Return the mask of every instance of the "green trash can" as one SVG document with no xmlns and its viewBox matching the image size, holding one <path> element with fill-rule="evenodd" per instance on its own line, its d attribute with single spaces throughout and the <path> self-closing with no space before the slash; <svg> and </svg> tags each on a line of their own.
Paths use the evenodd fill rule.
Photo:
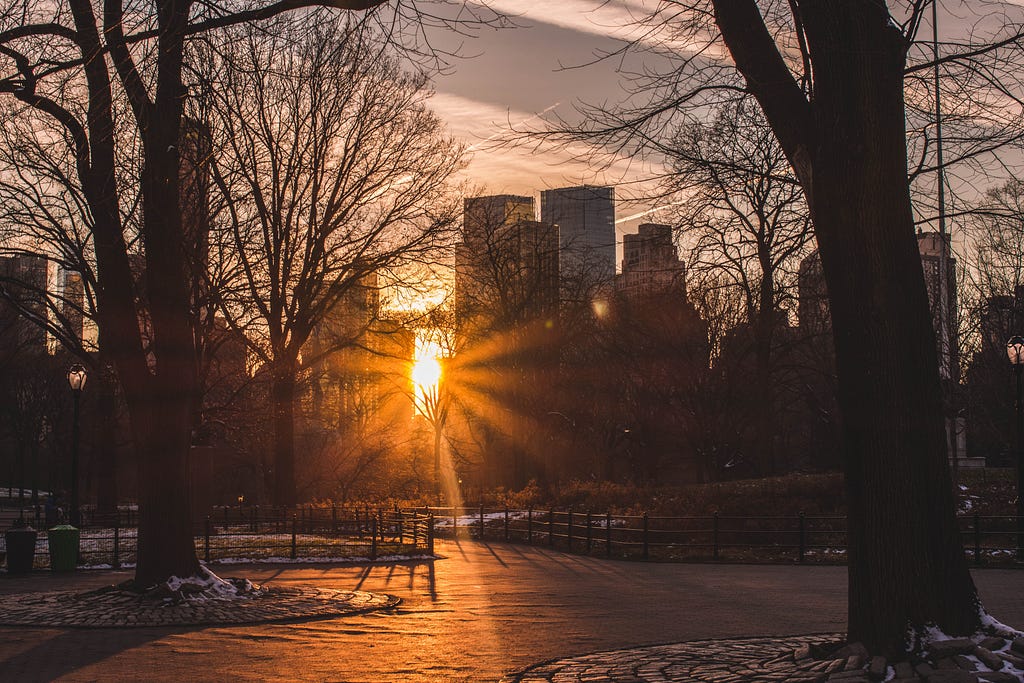
<svg viewBox="0 0 1024 683">
<path fill-rule="evenodd" d="M 50 558 L 51 571 L 74 571 L 78 563 L 80 534 L 79 529 L 69 525 L 59 525 L 49 529 L 47 533 Z"/>
<path fill-rule="evenodd" d="M 9 574 L 26 574 L 32 571 L 37 537 L 37 531 L 28 525 L 11 528 L 5 532 L 7 570 Z"/>
</svg>

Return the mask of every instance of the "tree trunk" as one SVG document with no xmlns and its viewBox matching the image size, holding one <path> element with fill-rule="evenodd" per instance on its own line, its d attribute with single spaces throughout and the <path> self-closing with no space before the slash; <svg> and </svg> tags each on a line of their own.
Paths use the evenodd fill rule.
<svg viewBox="0 0 1024 683">
<path fill-rule="evenodd" d="M 296 383 L 296 371 L 294 364 L 282 363 L 280 367 L 274 371 L 272 379 L 272 397 L 274 440 L 274 504 L 289 507 L 296 505 L 297 500 L 295 474 L 294 449 L 294 406 Z"/>
<path fill-rule="evenodd" d="M 715 0 L 716 18 L 733 56 L 765 111 L 801 181 L 810 206 L 830 298 L 844 436 L 844 466 L 849 519 L 849 640 L 862 642 L 874 653 L 897 657 L 906 650 L 909 630 L 933 623 L 948 634 L 969 635 L 979 626 L 979 606 L 958 533 L 947 458 L 937 352 L 914 230 L 907 176 L 903 84 L 906 42 L 883 5 L 827 0 L 800 3 L 814 73 L 814 95 L 808 103 L 778 54 L 753 2 Z"/>
<path fill-rule="evenodd" d="M 95 453 L 96 471 L 96 513 L 102 517 L 116 515 L 119 495 L 116 430 L 117 416 L 116 380 L 102 358 L 96 365 L 96 414 L 98 425 Z"/>
<path fill-rule="evenodd" d="M 188 401 L 182 401 L 173 380 L 154 383 L 153 400 L 147 411 L 149 419 L 140 419 L 138 410 L 133 414 L 139 467 L 139 502 L 138 558 L 135 576 L 136 585 L 143 588 L 153 586 L 173 576 L 186 577 L 196 574 L 199 568 L 195 547 L 189 495 L 190 487 L 188 462 L 190 414 Z"/>
<path fill-rule="evenodd" d="M 139 393 L 126 393 L 139 452 L 140 522 L 136 582 L 145 586 L 165 580 L 171 576 L 190 576 L 198 570 L 192 529 L 188 459 L 191 443 L 191 403 L 195 373 L 195 346 L 191 322 L 189 274 L 180 203 L 179 135 L 184 89 L 181 80 L 184 29 L 191 3 L 169 1 L 158 9 L 159 36 L 155 97 L 153 104 L 139 102 L 145 162 L 141 174 L 144 216 L 142 233 L 146 256 L 145 275 L 151 326 L 150 367 Z"/>
<path fill-rule="evenodd" d="M 880 12 L 863 16 L 829 7 L 807 17 L 809 37 L 816 56 L 815 143 L 810 204 L 830 298 L 844 436 L 844 465 L 849 514 L 849 636 L 888 656 L 905 650 L 908 627 L 934 623 L 950 634 L 971 634 L 979 625 L 979 603 L 966 563 L 956 519 L 947 459 L 943 408 L 935 338 L 916 240 L 907 178 L 903 94 L 904 49 L 901 36 Z"/>
</svg>

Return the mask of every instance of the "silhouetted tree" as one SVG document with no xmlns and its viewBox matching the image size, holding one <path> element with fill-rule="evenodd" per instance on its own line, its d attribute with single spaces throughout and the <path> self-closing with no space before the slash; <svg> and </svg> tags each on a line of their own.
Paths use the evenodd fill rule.
<svg viewBox="0 0 1024 683">
<path fill-rule="evenodd" d="M 645 91 L 644 103 L 632 110 L 590 109 L 593 123 L 575 127 L 571 137 L 587 136 L 615 149 L 649 148 L 676 114 L 748 94 L 756 98 L 803 190 L 812 219 L 830 301 L 844 439 L 844 466 L 849 518 L 850 589 L 848 638 L 864 642 L 873 652 L 897 657 L 916 644 L 910 635 L 932 624 L 951 634 L 972 634 L 980 625 L 979 601 L 962 552 L 951 488 L 936 343 L 916 240 L 908 174 L 905 79 L 933 68 L 915 40 L 929 3 L 862 3 L 832 2 L 759 3 L 754 0 L 666 0 L 643 22 L 650 30 L 633 48 L 653 51 L 665 60 L 635 78 L 632 85 Z M 1021 32 L 1013 21 L 999 21 L 996 33 L 986 32 L 983 43 L 945 45 L 939 63 L 948 75 L 972 83 L 977 104 L 986 103 L 983 92 L 1004 103 L 1001 91 L 1019 93 Z M 991 121 L 1008 131 L 1019 118 L 1019 109 L 1000 115 L 993 106 Z M 961 160 L 980 159 L 994 148 L 982 146 L 961 155 Z"/>
<path fill-rule="evenodd" d="M 295 505 L 294 406 L 300 369 L 319 360 L 306 343 L 323 321 L 337 309 L 352 308 L 354 299 L 362 300 L 362 314 L 319 335 L 319 355 L 357 343 L 363 332 L 377 320 L 378 275 L 396 271 L 402 264 L 429 260 L 445 242 L 456 214 L 448 180 L 461 166 L 461 149 L 444 133 L 441 122 L 426 108 L 427 89 L 423 76 L 402 74 L 395 59 L 382 54 L 363 28 L 310 16 L 301 27 L 285 25 L 276 36 L 267 27 L 242 29 L 229 37 L 218 72 L 214 126 L 216 145 L 215 180 L 225 207 L 221 216 L 231 232 L 221 248 L 238 260 L 239 279 L 223 298 L 224 312 L 246 336 L 251 350 L 271 374 L 274 411 L 274 501 L 282 505 Z"/>
</svg>

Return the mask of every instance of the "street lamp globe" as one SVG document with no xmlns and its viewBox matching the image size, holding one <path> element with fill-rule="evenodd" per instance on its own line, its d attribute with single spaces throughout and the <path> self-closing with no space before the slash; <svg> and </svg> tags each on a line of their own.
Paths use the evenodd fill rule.
<svg viewBox="0 0 1024 683">
<path fill-rule="evenodd" d="M 84 366 L 76 363 L 69 368 L 67 374 L 67 378 L 72 391 L 79 392 L 84 388 L 87 378 L 87 372 Z"/>
</svg>

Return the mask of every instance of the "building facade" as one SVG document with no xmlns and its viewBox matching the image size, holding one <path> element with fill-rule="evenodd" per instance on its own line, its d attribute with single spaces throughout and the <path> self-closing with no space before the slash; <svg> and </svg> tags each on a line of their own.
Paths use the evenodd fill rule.
<svg viewBox="0 0 1024 683">
<path fill-rule="evenodd" d="M 666 293 L 676 291 L 685 293 L 685 265 L 679 258 L 677 248 L 673 240 L 672 229 L 669 225 L 647 223 L 638 225 L 638 233 L 623 235 L 623 259 L 620 273 L 616 279 L 617 290 L 629 297 L 655 293 Z"/>
<path fill-rule="evenodd" d="M 559 233 L 560 273 L 562 297 L 569 300 L 580 299 L 590 295 L 594 289 L 611 286 L 615 275 L 615 195 L 613 187 L 584 185 L 541 191 L 541 222 L 557 225 Z"/>
</svg>

